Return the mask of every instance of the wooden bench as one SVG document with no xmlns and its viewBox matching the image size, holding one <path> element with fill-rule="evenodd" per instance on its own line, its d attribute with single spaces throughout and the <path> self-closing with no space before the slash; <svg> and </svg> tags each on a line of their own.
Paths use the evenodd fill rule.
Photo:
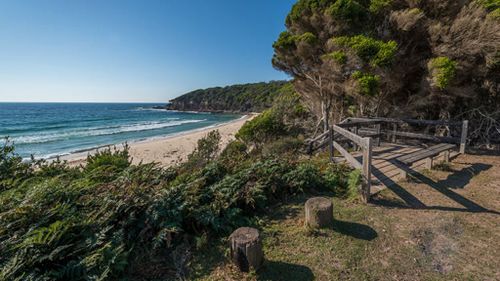
<svg viewBox="0 0 500 281">
<path fill-rule="evenodd" d="M 444 152 L 444 158 L 445 162 L 449 161 L 450 154 L 450 150 L 456 148 L 456 145 L 446 143 L 442 143 L 408 154 L 399 157 L 395 159 L 406 166 L 410 166 L 414 163 L 426 159 L 425 166 L 428 169 L 432 169 L 433 163 L 433 158 L 443 152 Z M 401 178 L 405 179 L 408 173 L 404 170 L 401 170 Z"/>
</svg>

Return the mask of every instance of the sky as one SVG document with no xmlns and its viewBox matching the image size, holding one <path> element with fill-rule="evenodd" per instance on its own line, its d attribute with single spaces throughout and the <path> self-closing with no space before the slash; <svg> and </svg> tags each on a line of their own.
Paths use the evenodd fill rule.
<svg viewBox="0 0 500 281">
<path fill-rule="evenodd" d="M 0 101 L 19 102 L 163 102 L 195 89 L 234 84 L 286 79 L 286 75 L 272 68 L 271 61 L 273 52 L 272 44 L 285 28 L 284 20 L 295 0 L 95 0 L 0 0 Z"/>
</svg>

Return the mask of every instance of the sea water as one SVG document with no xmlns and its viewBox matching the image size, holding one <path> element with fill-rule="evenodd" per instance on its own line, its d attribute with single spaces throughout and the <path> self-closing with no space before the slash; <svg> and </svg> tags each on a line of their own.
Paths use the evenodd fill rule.
<svg viewBox="0 0 500 281">
<path fill-rule="evenodd" d="M 152 108 L 162 104 L 122 104 L 100 103 L 0 103 L 0 138 L 9 137 L 16 147 L 16 153 L 26 159 L 32 155 L 36 158 L 49 158 L 87 150 L 108 145 L 118 144 L 177 134 L 188 131 L 213 126 L 239 118 L 239 115 L 229 114 L 217 114 L 189 112 L 178 112 Z M 1 146 L 5 141 L 0 141 Z"/>
</svg>

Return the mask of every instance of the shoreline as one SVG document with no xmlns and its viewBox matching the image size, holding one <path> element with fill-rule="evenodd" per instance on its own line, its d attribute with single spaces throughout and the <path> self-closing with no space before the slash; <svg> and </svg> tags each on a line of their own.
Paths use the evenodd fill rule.
<svg viewBox="0 0 500 281">
<path fill-rule="evenodd" d="M 196 148 L 198 139 L 202 138 L 209 132 L 215 130 L 219 130 L 221 137 L 221 148 L 224 148 L 230 141 L 235 139 L 234 136 L 243 124 L 257 115 L 256 113 L 250 113 L 230 121 L 210 126 L 163 136 L 157 136 L 145 139 L 128 142 L 130 156 L 133 164 L 155 162 L 165 167 L 173 166 L 186 160 L 188 155 Z M 59 156 L 60 161 L 66 161 L 71 166 L 84 165 L 88 154 L 93 154 L 104 148 L 115 147 L 119 149 L 123 148 L 125 143 L 107 145 Z M 56 159 L 57 157 L 46 159 L 50 161 Z"/>
</svg>

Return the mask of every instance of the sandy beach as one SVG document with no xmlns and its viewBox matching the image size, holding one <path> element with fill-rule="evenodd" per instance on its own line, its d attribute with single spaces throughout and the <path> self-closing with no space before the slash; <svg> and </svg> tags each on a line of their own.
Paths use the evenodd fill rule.
<svg viewBox="0 0 500 281">
<path fill-rule="evenodd" d="M 130 153 L 133 163 L 148 163 L 155 162 L 165 167 L 175 165 L 186 160 L 188 155 L 195 149 L 198 140 L 203 137 L 209 132 L 213 130 L 219 130 L 221 137 L 221 147 L 225 147 L 230 141 L 235 139 L 235 135 L 241 126 L 247 121 L 253 118 L 256 114 L 248 114 L 236 120 L 207 128 L 184 132 L 180 134 L 170 136 L 160 137 L 148 140 L 129 143 L 130 149 Z M 62 155 L 61 160 L 66 160 L 70 165 L 74 166 L 84 164 L 88 154 L 96 153 L 97 149 L 63 156 Z M 122 144 L 116 145 L 116 147 L 121 148 Z"/>
</svg>

